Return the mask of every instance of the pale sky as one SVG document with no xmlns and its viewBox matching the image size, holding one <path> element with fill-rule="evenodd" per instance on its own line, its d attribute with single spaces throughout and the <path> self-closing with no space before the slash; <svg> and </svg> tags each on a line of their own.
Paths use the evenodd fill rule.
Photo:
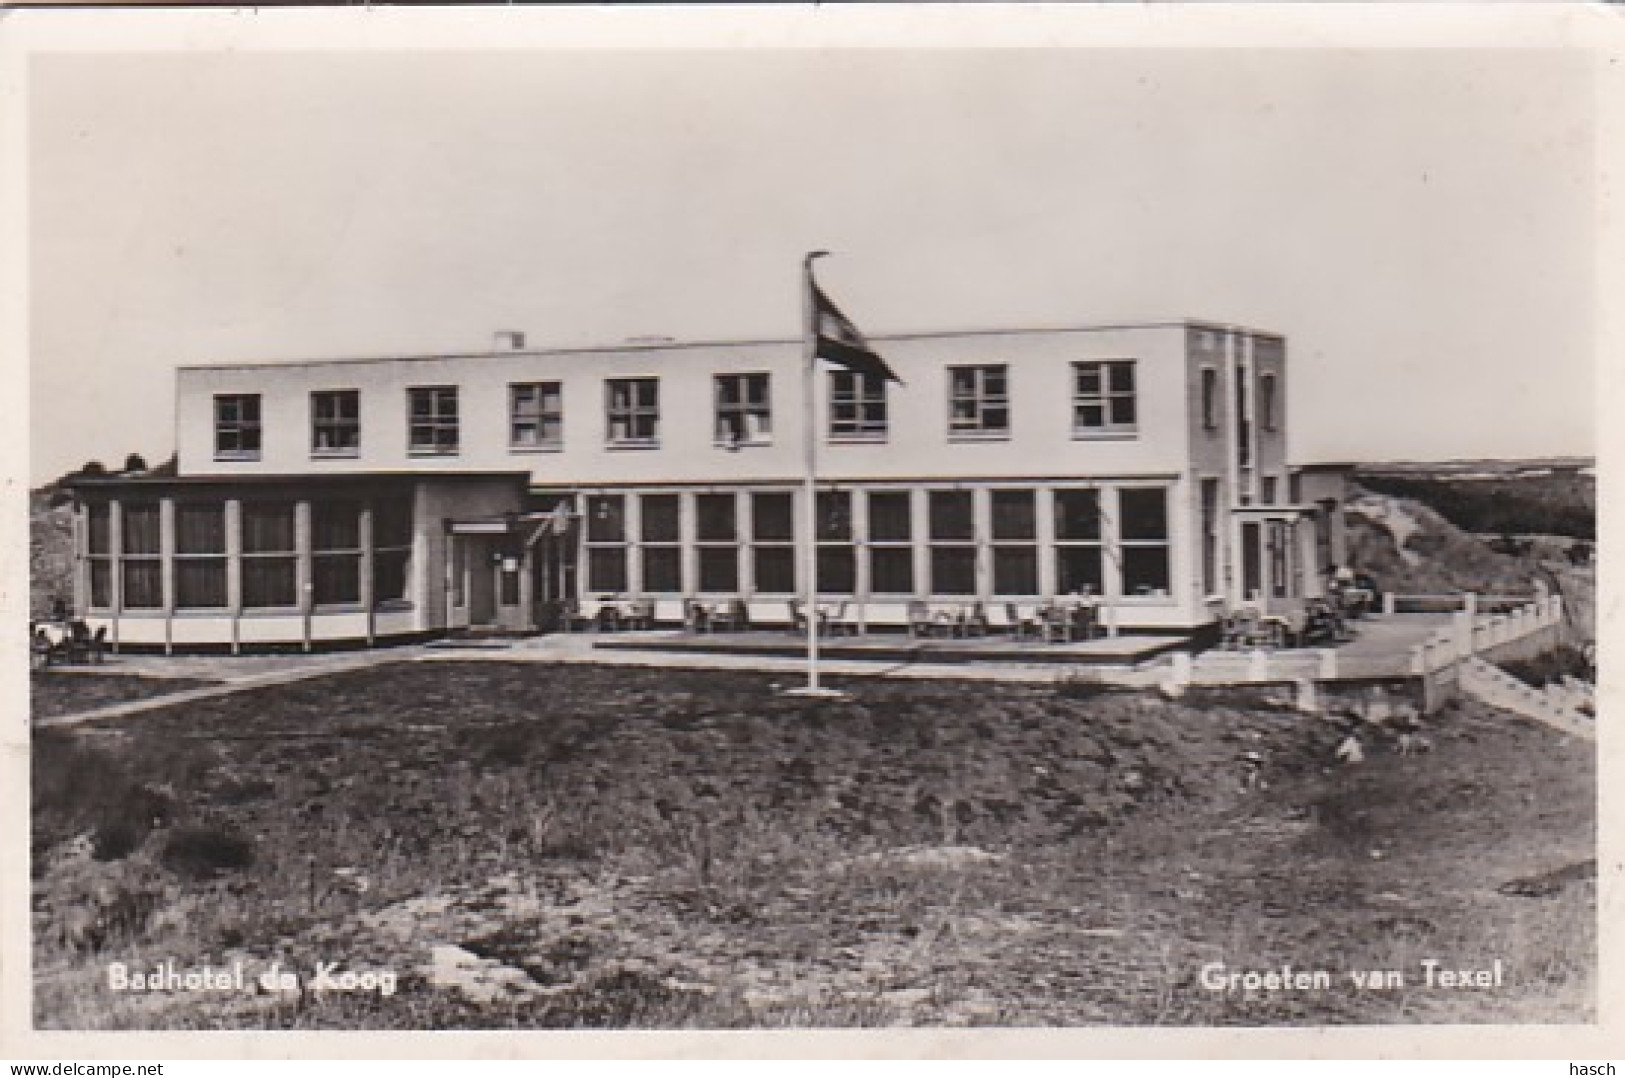
<svg viewBox="0 0 1625 1078">
<path fill-rule="evenodd" d="M 797 334 L 799 258 L 812 247 L 837 253 L 820 268 L 825 287 L 867 332 L 1082 324 L 1188 316 L 1282 331 L 1289 338 L 1290 454 L 1299 461 L 1594 453 L 1592 74 L 1582 53 L 1445 50 L 730 50 L 698 52 L 575 51 L 114 54 L 33 57 L 30 98 L 32 481 L 43 481 L 94 457 L 114 467 L 132 450 L 156 463 L 172 452 L 173 368 L 178 364 L 483 350 L 496 329 L 524 329 L 533 345 L 603 344 L 654 333 L 686 340 Z"/>
</svg>

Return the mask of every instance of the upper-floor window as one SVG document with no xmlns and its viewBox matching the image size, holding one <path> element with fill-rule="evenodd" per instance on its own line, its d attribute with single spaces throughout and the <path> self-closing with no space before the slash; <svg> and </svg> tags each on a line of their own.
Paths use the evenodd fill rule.
<svg viewBox="0 0 1625 1078">
<path fill-rule="evenodd" d="M 1201 371 L 1202 420 L 1205 430 L 1215 430 L 1218 425 L 1218 373 L 1213 367 L 1203 367 Z"/>
<path fill-rule="evenodd" d="M 715 376 L 715 439 L 718 445 L 765 444 L 772 439 L 769 375 L 764 373 L 724 374 Z"/>
<path fill-rule="evenodd" d="M 1010 428 L 1010 409 L 1008 391 L 1008 370 L 1004 364 L 950 367 L 949 436 L 1007 436 Z"/>
<path fill-rule="evenodd" d="M 1259 400 L 1260 424 L 1265 431 L 1275 431 L 1277 427 L 1277 377 L 1270 372 L 1260 376 Z"/>
<path fill-rule="evenodd" d="M 555 381 L 531 383 L 515 383 L 510 385 L 510 446 L 516 449 L 558 449 L 563 443 L 562 383 Z"/>
<path fill-rule="evenodd" d="M 214 396 L 215 424 L 215 459 L 256 460 L 260 458 L 262 441 L 261 418 L 261 399 L 259 394 L 223 394 Z"/>
<path fill-rule="evenodd" d="M 606 384 L 607 440 L 610 445 L 657 445 L 659 433 L 659 403 L 658 378 L 637 378 L 611 379 Z"/>
<path fill-rule="evenodd" d="M 885 379 L 876 375 L 845 370 L 832 370 L 830 374 L 830 402 L 829 431 L 831 439 L 853 441 L 886 439 L 888 426 L 886 388 Z"/>
<path fill-rule="evenodd" d="M 413 454 L 456 454 L 459 447 L 458 391 L 456 387 L 414 387 L 409 390 L 409 451 Z"/>
<path fill-rule="evenodd" d="M 315 391 L 311 396 L 312 438 L 312 454 L 318 456 L 354 457 L 359 453 L 360 436 L 359 391 L 355 390 Z"/>
<path fill-rule="evenodd" d="M 1073 424 L 1074 434 L 1121 433 L 1137 430 L 1137 409 L 1135 367 L 1133 360 L 1074 362 Z"/>
</svg>

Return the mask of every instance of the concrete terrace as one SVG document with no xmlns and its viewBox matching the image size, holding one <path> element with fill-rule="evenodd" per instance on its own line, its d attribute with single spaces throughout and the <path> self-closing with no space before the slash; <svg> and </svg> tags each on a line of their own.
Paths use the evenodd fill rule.
<svg viewBox="0 0 1625 1078">
<path fill-rule="evenodd" d="M 610 634 L 591 633 L 449 641 L 355 652 L 234 656 L 130 654 L 111 655 L 100 665 L 57 668 L 45 676 L 64 677 L 120 675 L 209 681 L 214 684 L 37 721 L 38 727 L 66 726 L 117 718 L 212 697 L 399 662 L 436 661 L 548 662 L 751 671 L 780 674 L 793 681 L 805 672 L 805 640 L 784 630 L 707 634 L 658 630 Z M 998 637 L 951 640 L 877 634 L 821 640 L 821 669 L 832 678 L 935 678 L 1047 683 L 1093 672 L 1118 685 L 1152 688 L 1166 680 L 1170 653 L 1181 644 L 1180 638 L 1136 635 L 1058 644 Z M 1336 648 L 1338 677 L 1354 679 L 1408 676 L 1412 648 L 1451 622 L 1450 614 L 1371 615 L 1356 622 L 1357 636 Z M 1315 677 L 1320 655 L 1318 648 L 1268 652 L 1271 667 L 1296 677 Z M 1218 673 L 1247 657 L 1236 652 L 1210 651 L 1193 658 L 1197 682 L 1208 664 Z"/>
</svg>

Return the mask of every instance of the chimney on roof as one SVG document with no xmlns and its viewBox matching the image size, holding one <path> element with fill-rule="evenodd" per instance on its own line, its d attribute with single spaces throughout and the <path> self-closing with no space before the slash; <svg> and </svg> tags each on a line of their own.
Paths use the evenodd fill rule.
<svg viewBox="0 0 1625 1078">
<path fill-rule="evenodd" d="M 525 346 L 525 332 L 517 330 L 499 330 L 494 335 L 495 350 L 500 351 L 509 350 L 513 351 L 522 350 Z"/>
</svg>

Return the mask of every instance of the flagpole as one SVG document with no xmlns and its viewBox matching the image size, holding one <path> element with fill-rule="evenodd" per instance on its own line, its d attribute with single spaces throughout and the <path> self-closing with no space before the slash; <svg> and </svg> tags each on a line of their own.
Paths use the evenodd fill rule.
<svg viewBox="0 0 1625 1078">
<path fill-rule="evenodd" d="M 813 292 L 812 262 L 828 253 L 824 251 L 812 251 L 804 257 L 802 287 L 803 321 L 803 351 L 804 449 L 805 453 L 803 539 L 803 577 L 806 597 L 803 612 L 806 627 L 807 681 L 805 693 L 814 696 L 823 694 L 819 681 L 818 629 L 817 532 L 816 512 L 817 432 L 816 382 L 817 318 Z"/>
</svg>

